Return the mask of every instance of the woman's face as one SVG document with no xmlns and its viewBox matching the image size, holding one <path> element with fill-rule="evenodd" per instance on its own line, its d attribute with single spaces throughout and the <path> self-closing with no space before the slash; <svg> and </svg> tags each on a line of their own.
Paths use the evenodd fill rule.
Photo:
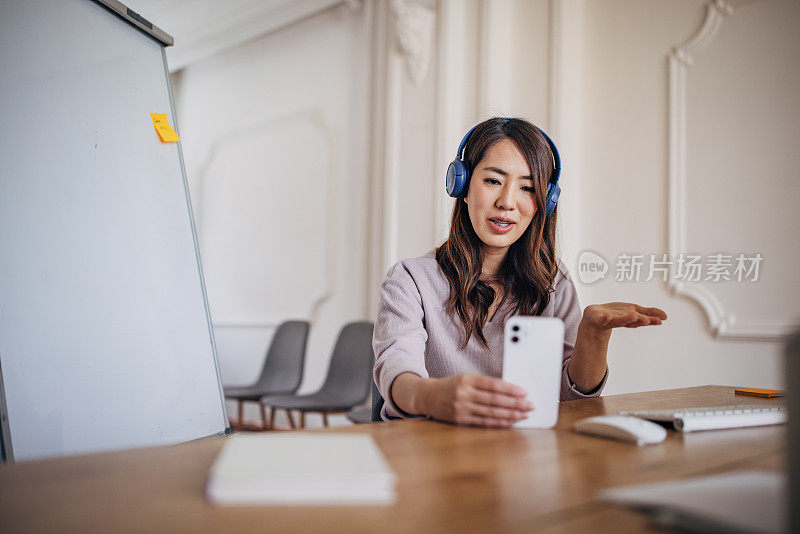
<svg viewBox="0 0 800 534">
<path fill-rule="evenodd" d="M 511 139 L 503 139 L 490 146 L 471 174 L 468 192 L 464 200 L 468 205 L 468 212 L 474 230 L 484 244 L 484 252 L 495 253 L 503 253 L 524 233 L 537 210 L 534 194 L 532 173 L 523 154 Z"/>
</svg>

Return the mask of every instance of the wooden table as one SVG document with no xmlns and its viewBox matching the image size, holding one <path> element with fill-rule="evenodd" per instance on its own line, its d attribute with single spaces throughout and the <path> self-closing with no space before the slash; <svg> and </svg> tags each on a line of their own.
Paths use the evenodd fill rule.
<svg viewBox="0 0 800 534">
<path fill-rule="evenodd" d="M 734 395 L 732 387 L 706 386 L 691 388 L 612 396 L 561 403 L 558 426 L 553 430 L 494 430 L 458 427 L 425 420 L 417 420 L 326 429 L 308 432 L 368 433 L 373 437 L 398 475 L 396 505 L 372 507 L 214 507 L 203 499 L 204 477 L 226 438 L 208 438 L 178 445 L 28 462 L 0 467 L 0 529 L 4 532 L 358 532 L 471 533 L 500 532 L 619 532 L 658 531 L 644 515 L 596 501 L 598 490 L 614 486 L 752 468 L 783 469 L 785 453 L 785 426 L 778 426 L 681 434 L 670 432 L 664 443 L 643 447 L 576 434 L 570 428 L 581 418 L 624 410 L 740 404 L 775 404 L 781 401 Z"/>
</svg>

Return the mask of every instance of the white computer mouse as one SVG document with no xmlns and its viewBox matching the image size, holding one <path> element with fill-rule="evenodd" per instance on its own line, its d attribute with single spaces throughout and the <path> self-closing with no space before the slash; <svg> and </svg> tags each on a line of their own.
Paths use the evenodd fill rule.
<svg viewBox="0 0 800 534">
<path fill-rule="evenodd" d="M 667 432 L 663 427 L 650 421 L 631 416 L 609 415 L 591 417 L 577 422 L 574 427 L 575 431 L 582 433 L 630 442 L 640 445 L 659 443 L 665 439 Z"/>
</svg>

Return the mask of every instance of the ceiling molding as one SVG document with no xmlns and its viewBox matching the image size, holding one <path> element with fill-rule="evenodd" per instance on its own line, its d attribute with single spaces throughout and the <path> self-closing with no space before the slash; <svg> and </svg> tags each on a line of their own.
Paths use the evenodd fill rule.
<svg viewBox="0 0 800 534">
<path fill-rule="evenodd" d="M 353 9 L 360 7 L 361 3 L 356 0 L 230 0 L 223 2 L 212 0 L 126 0 L 129 6 L 173 36 L 175 45 L 167 48 L 169 70 L 173 72 L 259 37 L 275 32 L 344 2 Z"/>
</svg>

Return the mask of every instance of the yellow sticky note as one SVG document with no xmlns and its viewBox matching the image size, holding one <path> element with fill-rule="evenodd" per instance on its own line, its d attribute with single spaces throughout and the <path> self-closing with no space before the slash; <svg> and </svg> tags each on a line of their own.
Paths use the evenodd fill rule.
<svg viewBox="0 0 800 534">
<path fill-rule="evenodd" d="M 167 115 L 160 113 L 151 113 L 151 118 L 156 131 L 162 143 L 172 142 L 180 140 L 177 134 L 169 124 L 167 120 Z"/>
</svg>

